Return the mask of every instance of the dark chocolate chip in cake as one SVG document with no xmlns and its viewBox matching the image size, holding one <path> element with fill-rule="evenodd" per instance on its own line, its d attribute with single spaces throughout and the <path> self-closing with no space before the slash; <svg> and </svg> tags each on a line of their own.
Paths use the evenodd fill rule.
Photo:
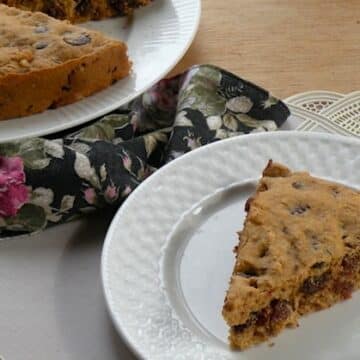
<svg viewBox="0 0 360 360">
<path fill-rule="evenodd" d="M 91 1 L 89 0 L 75 0 L 76 3 L 75 8 L 76 12 L 80 15 L 84 15 L 88 12 L 91 7 Z"/>
<path fill-rule="evenodd" d="M 350 275 L 355 273 L 359 271 L 360 269 L 360 255 L 356 253 L 354 254 L 348 254 L 343 258 L 342 263 L 343 272 L 346 274 Z"/>
<path fill-rule="evenodd" d="M 300 182 L 301 181 L 297 181 L 292 183 L 292 187 L 296 189 L 303 189 L 305 187 L 304 183 Z"/>
<path fill-rule="evenodd" d="M 115 10 L 116 10 L 121 13 L 124 13 L 125 9 L 124 3 L 117 0 L 108 0 L 109 5 Z"/>
<path fill-rule="evenodd" d="M 299 205 L 297 206 L 291 210 L 291 214 L 294 215 L 301 215 L 305 213 L 306 211 L 310 209 L 310 206 L 308 205 Z"/>
<path fill-rule="evenodd" d="M 71 34 L 73 35 L 68 35 L 64 36 L 63 40 L 68 44 L 72 46 L 82 46 L 90 43 L 91 41 L 91 39 L 90 35 L 86 34 Z"/>
<path fill-rule="evenodd" d="M 34 44 L 34 48 L 37 50 L 46 49 L 44 48 L 48 47 L 48 43 L 45 41 L 40 41 Z"/>
<path fill-rule="evenodd" d="M 289 304 L 285 301 L 281 300 L 274 300 L 271 305 L 272 307 L 272 311 L 270 321 L 273 323 L 277 323 L 285 321 L 285 320 L 290 316 L 291 312 Z"/>
<path fill-rule="evenodd" d="M 49 31 L 48 27 L 44 25 L 39 25 L 35 27 L 34 32 L 35 33 L 45 33 Z"/>
<path fill-rule="evenodd" d="M 307 279 L 306 279 L 301 287 L 300 291 L 306 294 L 313 294 L 325 288 L 325 287 L 327 283 L 330 278 L 330 272 L 326 272 L 318 276 L 311 277 Z"/>
</svg>

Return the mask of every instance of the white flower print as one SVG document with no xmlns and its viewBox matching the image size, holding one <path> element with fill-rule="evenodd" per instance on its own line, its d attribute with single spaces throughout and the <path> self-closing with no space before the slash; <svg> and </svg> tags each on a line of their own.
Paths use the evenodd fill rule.
<svg viewBox="0 0 360 360">
<path fill-rule="evenodd" d="M 237 117 L 240 122 L 246 126 L 252 128 L 263 128 L 268 131 L 272 131 L 277 129 L 277 126 L 274 120 L 257 120 L 247 115 L 243 114 L 238 114 Z"/>
<path fill-rule="evenodd" d="M 224 114 L 224 125 L 229 129 L 233 131 L 237 131 L 238 129 L 238 124 L 237 120 L 234 116 L 230 114 L 226 114 L 225 116 Z"/>
<path fill-rule="evenodd" d="M 188 132 L 188 136 L 183 137 L 183 140 L 186 140 L 188 148 L 189 148 L 192 150 L 193 150 L 202 146 L 201 141 L 201 137 L 195 138 L 194 134 Z"/>
<path fill-rule="evenodd" d="M 279 101 L 279 100 L 270 95 L 269 96 L 267 100 L 266 98 L 266 100 L 262 102 L 262 107 L 265 109 L 267 109 L 273 106 L 274 105 L 276 105 Z"/>
<path fill-rule="evenodd" d="M 91 165 L 89 159 L 89 158 L 82 154 L 78 153 L 76 153 L 75 161 L 74 165 L 74 169 L 77 175 L 82 179 L 87 180 L 90 184 L 96 188 L 100 188 L 100 183 L 97 175 L 95 170 Z"/>
<path fill-rule="evenodd" d="M 70 146 L 73 150 L 83 154 L 87 154 L 91 149 L 91 148 L 88 144 L 81 142 L 78 142 L 74 143 Z"/>
<path fill-rule="evenodd" d="M 60 209 L 61 212 L 64 212 L 72 209 L 74 204 L 75 198 L 74 196 L 68 195 L 64 195 L 62 199 Z"/>
<path fill-rule="evenodd" d="M 62 159 L 64 158 L 64 150 L 63 146 L 53 141 L 49 141 L 47 139 L 44 143 L 44 151 L 51 156 L 55 158 Z"/>
<path fill-rule="evenodd" d="M 32 197 L 30 202 L 35 205 L 42 207 L 44 209 L 50 208 L 50 204 L 53 202 L 54 198 L 54 194 L 52 190 L 48 188 L 38 187 L 39 188 L 35 188 L 32 192 Z"/>
<path fill-rule="evenodd" d="M 210 130 L 216 130 L 221 128 L 222 124 L 222 118 L 219 116 L 210 116 L 206 119 L 207 123 L 207 124 Z"/>
<path fill-rule="evenodd" d="M 185 111 L 180 111 L 176 117 L 175 122 L 175 126 L 181 126 L 192 127 L 193 125 L 193 124 L 190 119 L 186 117 L 186 113 Z"/>
<path fill-rule="evenodd" d="M 101 182 L 104 182 L 105 181 L 107 177 L 107 173 L 106 166 L 104 163 L 102 166 L 101 164 L 100 171 L 100 178 Z"/>
<path fill-rule="evenodd" d="M 227 109 L 235 113 L 248 113 L 251 109 L 253 107 L 253 103 L 250 98 L 249 98 L 245 96 L 241 96 L 239 97 L 235 97 L 229 100 L 226 104 Z"/>
</svg>

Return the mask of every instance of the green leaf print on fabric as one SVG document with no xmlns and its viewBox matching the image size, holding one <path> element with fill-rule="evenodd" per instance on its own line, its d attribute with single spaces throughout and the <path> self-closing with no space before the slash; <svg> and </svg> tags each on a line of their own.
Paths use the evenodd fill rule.
<svg viewBox="0 0 360 360">
<path fill-rule="evenodd" d="M 110 141 L 114 139 L 115 135 L 115 131 L 113 127 L 109 124 L 108 123 L 100 122 L 89 127 L 81 133 L 81 137 L 85 139 L 88 138 L 88 139 L 97 140 L 108 140 Z"/>
<path fill-rule="evenodd" d="M 44 228 L 47 224 L 45 211 L 42 207 L 32 204 L 25 204 L 20 210 L 16 216 L 10 219 L 7 219 L 7 225 L 6 225 L 9 229 L 18 231 L 23 232 L 33 232 L 38 231 Z"/>
<path fill-rule="evenodd" d="M 23 160 L 25 167 L 30 169 L 37 170 L 41 170 L 45 168 L 49 165 L 52 158 L 46 153 L 44 143 L 45 145 L 46 140 L 42 139 L 33 139 L 18 143 L 18 148 L 17 155 L 21 157 Z"/>
<path fill-rule="evenodd" d="M 218 93 L 218 89 L 221 78 L 221 72 L 213 67 L 204 67 L 197 70 L 189 82 L 187 87 L 181 92 L 179 99 L 178 110 L 189 108 L 196 109 L 202 112 L 206 116 L 222 115 L 225 111 L 226 99 Z"/>
</svg>

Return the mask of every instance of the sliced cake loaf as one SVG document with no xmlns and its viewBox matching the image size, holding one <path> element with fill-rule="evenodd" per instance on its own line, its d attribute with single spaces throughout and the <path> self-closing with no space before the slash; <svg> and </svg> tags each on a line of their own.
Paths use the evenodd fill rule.
<svg viewBox="0 0 360 360">
<path fill-rule="evenodd" d="M 116 81 L 128 75 L 131 68 L 131 64 L 127 56 L 127 48 L 124 43 L 105 37 L 101 33 L 74 26 L 65 21 L 60 21 L 38 12 L 33 13 L 6 6 L 0 4 L 0 120 L 32 114 L 77 101 L 107 87 Z"/>
</svg>

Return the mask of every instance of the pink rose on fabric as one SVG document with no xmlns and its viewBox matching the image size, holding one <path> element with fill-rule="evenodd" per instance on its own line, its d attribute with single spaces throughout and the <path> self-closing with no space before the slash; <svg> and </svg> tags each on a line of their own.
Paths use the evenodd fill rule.
<svg viewBox="0 0 360 360">
<path fill-rule="evenodd" d="M 104 195 L 105 195 L 105 199 L 109 202 L 113 202 L 117 200 L 119 195 L 118 189 L 114 186 L 110 186 L 110 184 L 106 189 Z"/>
<path fill-rule="evenodd" d="M 122 159 L 123 165 L 125 169 L 131 172 L 132 161 L 130 157 L 125 153 L 123 158 Z"/>
<path fill-rule="evenodd" d="M 149 94 L 154 105 L 161 110 L 166 111 L 173 111 L 176 109 L 179 86 L 179 77 L 168 79 L 164 79 L 160 81 L 149 90 Z"/>
<path fill-rule="evenodd" d="M 19 210 L 29 199 L 29 193 L 27 188 L 25 185 L 25 175 L 23 162 L 20 157 L 6 157 L 0 156 L 0 216 L 7 217 L 15 216 Z"/>
<path fill-rule="evenodd" d="M 132 188 L 128 185 L 126 185 L 125 189 L 122 191 L 121 196 L 124 197 L 128 196 L 132 191 Z"/>
<path fill-rule="evenodd" d="M 87 202 L 91 205 L 93 205 L 97 202 L 96 201 L 97 196 L 95 190 L 93 188 L 89 188 L 84 191 L 84 197 Z"/>
</svg>

